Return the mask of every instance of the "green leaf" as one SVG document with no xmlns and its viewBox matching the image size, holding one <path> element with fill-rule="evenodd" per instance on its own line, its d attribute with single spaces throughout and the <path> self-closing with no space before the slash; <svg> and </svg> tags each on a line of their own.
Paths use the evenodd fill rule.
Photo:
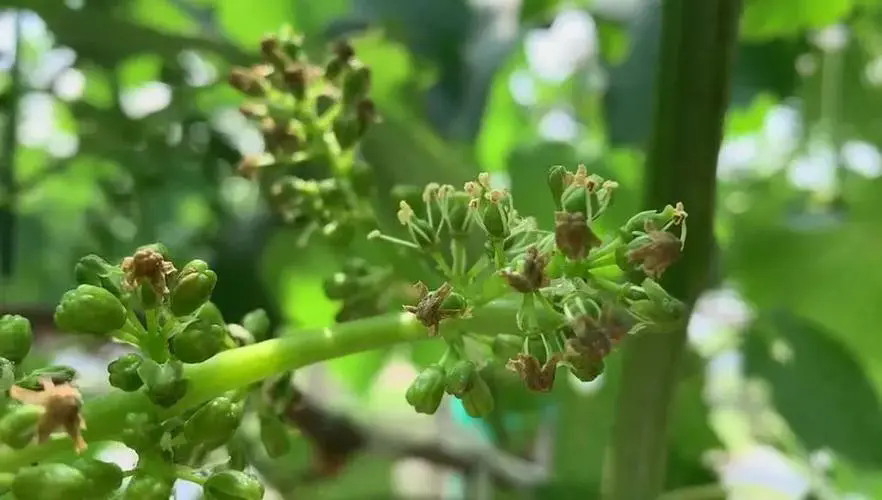
<svg viewBox="0 0 882 500">
<path fill-rule="evenodd" d="M 854 6 L 853 0 L 747 0 L 745 6 L 741 21 L 741 32 L 744 38 L 751 39 L 763 39 L 776 37 L 797 35 L 805 30 L 822 28 L 840 20 L 849 14 Z"/>
<path fill-rule="evenodd" d="M 765 379 L 770 383 L 774 405 L 806 447 L 810 450 L 829 448 L 835 453 L 861 464 L 882 464 L 882 449 L 877 444 L 882 441 L 882 417 L 878 396 L 856 357 L 833 334 L 817 324 L 784 311 L 761 315 L 748 331 L 745 349 L 747 375 Z"/>
</svg>

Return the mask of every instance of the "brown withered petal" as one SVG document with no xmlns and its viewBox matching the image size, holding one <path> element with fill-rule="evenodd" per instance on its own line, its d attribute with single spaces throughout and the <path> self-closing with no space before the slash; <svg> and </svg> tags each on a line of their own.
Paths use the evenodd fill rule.
<svg viewBox="0 0 882 500">
<path fill-rule="evenodd" d="M 651 240 L 644 245 L 631 251 L 627 255 L 629 262 L 635 263 L 639 262 L 647 276 L 655 279 L 659 279 L 667 268 L 680 258 L 682 251 L 682 242 L 671 232 L 651 230 L 647 234 Z"/>
<path fill-rule="evenodd" d="M 121 268 L 125 274 L 126 282 L 133 287 L 146 283 L 150 285 L 156 294 L 162 296 L 167 295 L 169 291 L 167 284 L 168 279 L 176 270 L 172 262 L 166 261 L 160 252 L 147 248 L 138 250 L 133 256 L 124 258 Z"/>
<path fill-rule="evenodd" d="M 588 225 L 586 221 L 585 215 L 580 212 L 571 213 L 567 212 L 555 212 L 555 241 L 556 245 L 564 255 L 571 259 L 576 260 L 583 259 L 592 247 L 599 246 L 601 242 Z"/>
<path fill-rule="evenodd" d="M 535 246 L 531 246 L 527 250 L 522 272 L 500 271 L 500 275 L 505 279 L 510 286 L 520 293 L 530 293 L 540 289 L 548 285 L 550 281 L 545 272 L 548 261 L 548 255 L 541 255 Z"/>
<path fill-rule="evenodd" d="M 540 366 L 538 359 L 533 356 L 524 353 L 520 353 L 506 363 L 506 368 L 519 374 L 524 382 L 528 389 L 541 392 L 548 392 L 553 388 L 557 365 L 559 361 L 558 355 L 554 355 L 547 360 L 545 364 Z"/>
<path fill-rule="evenodd" d="M 601 359 L 607 356 L 611 351 L 613 345 L 611 340 L 600 324 L 593 319 L 586 316 L 579 316 L 573 323 L 573 330 L 576 335 L 575 337 L 567 340 L 567 346 L 570 347 L 584 355 L 597 359 Z"/>
<path fill-rule="evenodd" d="M 61 428 L 73 439 L 75 450 L 80 454 L 88 447 L 80 432 L 86 429 L 86 425 L 81 413 L 82 399 L 79 391 L 74 387 L 68 384 L 55 385 L 50 378 L 44 378 L 40 381 L 43 387 L 43 391 L 33 391 L 17 386 L 11 387 L 9 391 L 10 397 L 26 404 L 39 405 L 44 407 L 45 411 L 38 424 L 37 433 L 38 443 L 44 443 L 56 429 Z"/>
<path fill-rule="evenodd" d="M 415 306 L 407 305 L 403 306 L 404 311 L 414 314 L 421 323 L 429 329 L 430 336 L 437 336 L 439 325 L 442 320 L 450 317 L 450 313 L 442 309 L 442 305 L 447 298 L 453 291 L 452 287 L 449 283 L 445 283 L 433 292 L 429 292 L 425 284 L 419 282 L 414 287 L 420 292 L 420 298 L 418 302 Z"/>
</svg>

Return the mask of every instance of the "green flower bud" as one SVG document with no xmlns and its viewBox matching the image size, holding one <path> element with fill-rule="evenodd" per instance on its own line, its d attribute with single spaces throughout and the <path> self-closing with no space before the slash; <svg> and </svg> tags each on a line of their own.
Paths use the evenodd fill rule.
<svg viewBox="0 0 882 500">
<path fill-rule="evenodd" d="M 126 309 L 117 297 L 107 290 L 93 285 L 80 285 L 76 288 L 65 292 L 54 314 L 55 324 L 63 331 L 100 335 L 105 335 L 117 330 L 125 325 L 127 313 Z"/>
<path fill-rule="evenodd" d="M 288 431 L 285 425 L 280 422 L 279 418 L 274 415 L 260 415 L 260 438 L 269 458 L 277 458 L 286 454 L 290 449 L 290 443 Z"/>
<path fill-rule="evenodd" d="M 112 265 L 99 256 L 91 254 L 81 258 L 75 266 L 75 277 L 78 284 L 87 284 L 101 287 L 106 289 L 119 298 L 123 298 L 125 294 L 123 283 L 124 274 L 120 268 Z"/>
<path fill-rule="evenodd" d="M 228 469 L 237 470 L 245 470 L 249 464 L 248 459 L 249 451 L 247 442 L 241 439 L 232 439 L 226 444 L 226 448 L 229 458 L 226 465 Z"/>
<path fill-rule="evenodd" d="M 225 348 L 225 341 L 227 337 L 227 331 L 225 327 L 214 324 L 208 324 L 197 319 L 177 326 L 170 340 L 170 351 L 174 357 L 185 363 L 197 363 L 207 360 Z"/>
<path fill-rule="evenodd" d="M 227 442 L 238 428 L 242 418 L 244 410 L 243 404 L 222 396 L 211 400 L 197 410 L 185 423 L 183 433 L 189 443 L 201 443 L 206 449 L 213 449 Z"/>
<path fill-rule="evenodd" d="M 147 413 L 128 413 L 125 418 L 125 423 L 122 433 L 122 442 L 130 448 L 138 452 L 156 447 L 159 443 L 163 435 L 163 431 L 160 424 Z"/>
<path fill-rule="evenodd" d="M 139 472 L 134 475 L 128 484 L 122 496 L 122 500 L 167 500 L 171 497 L 173 490 L 173 480 Z"/>
<path fill-rule="evenodd" d="M 340 148 L 345 151 L 351 149 L 357 144 L 358 140 L 361 136 L 361 128 L 356 118 L 352 116 L 342 115 L 335 119 L 332 126 L 334 135 Z"/>
<path fill-rule="evenodd" d="M 89 482 L 80 470 L 68 465 L 59 463 L 45 463 L 34 466 L 26 467 L 18 472 L 13 481 L 11 489 L 16 500 L 83 500 L 92 499 L 89 495 Z"/>
<path fill-rule="evenodd" d="M 421 372 L 414 380 L 406 392 L 406 400 L 418 413 L 433 414 L 437 411 L 443 397 L 445 388 L 445 373 L 443 368 L 438 365 L 431 365 Z"/>
<path fill-rule="evenodd" d="M 177 316 L 184 316 L 193 312 L 209 299 L 217 281 L 217 274 L 211 270 L 206 262 L 198 259 L 191 261 L 184 266 L 178 275 L 175 286 L 171 291 L 170 310 Z"/>
<path fill-rule="evenodd" d="M 460 360 L 455 363 L 447 370 L 446 377 L 446 389 L 447 393 L 458 396 L 462 396 L 471 390 L 479 377 L 477 368 L 473 362 L 466 360 Z"/>
<path fill-rule="evenodd" d="M 112 266 L 105 260 L 97 255 L 92 254 L 82 257 L 76 264 L 74 270 L 75 278 L 78 284 L 89 284 L 97 286 L 101 286 L 101 278 L 108 275 L 109 271 Z"/>
<path fill-rule="evenodd" d="M 550 168 L 547 177 L 548 185 L 557 210 L 561 210 L 561 198 L 564 192 L 567 172 L 566 168 L 560 165 L 557 165 Z"/>
<path fill-rule="evenodd" d="M 219 308 L 213 302 L 206 302 L 196 313 L 196 317 L 201 321 L 207 324 L 225 326 L 226 322 Z"/>
<path fill-rule="evenodd" d="M 523 337 L 517 335 L 503 334 L 497 334 L 493 340 L 492 351 L 494 356 L 499 359 L 509 359 L 513 357 L 523 349 Z"/>
<path fill-rule="evenodd" d="M 267 313 L 264 309 L 256 309 L 246 314 L 242 320 L 242 326 L 252 334 L 255 338 L 266 339 L 269 335 L 271 326 L 269 317 Z"/>
<path fill-rule="evenodd" d="M 71 465 L 85 476 L 89 484 L 88 489 L 88 498 L 93 499 L 103 498 L 107 496 L 118 489 L 121 485 L 124 474 L 118 465 L 98 460 L 93 458 L 81 457 L 74 461 Z"/>
<path fill-rule="evenodd" d="M 0 357 L 0 394 L 10 389 L 15 382 L 14 364 L 8 359 Z"/>
<path fill-rule="evenodd" d="M 359 63 L 355 62 L 344 76 L 343 87 L 343 99 L 345 103 L 350 104 L 358 102 L 369 94 L 371 82 L 371 72 L 369 68 Z"/>
<path fill-rule="evenodd" d="M 230 470 L 226 470 L 215 473 L 207 479 L 203 486 L 203 490 L 206 500 L 261 500 L 264 495 L 264 487 L 260 481 L 255 477 L 240 471 Z"/>
<path fill-rule="evenodd" d="M 109 381 L 112 386 L 127 392 L 132 392 L 138 390 L 143 386 L 143 382 L 140 377 L 138 370 L 143 360 L 141 356 L 135 353 L 129 353 L 118 358 L 109 364 L 107 368 L 109 376 Z"/>
<path fill-rule="evenodd" d="M 39 421 L 44 413 L 44 407 L 33 405 L 18 405 L 9 410 L 0 420 L 0 441 L 14 449 L 20 449 L 30 444 L 34 436 Z"/>
<path fill-rule="evenodd" d="M 494 408 L 494 399 L 489 387 L 485 381 L 480 377 L 476 377 L 475 381 L 471 389 L 462 396 L 460 398 L 467 414 L 474 418 L 482 418 L 487 416 Z"/>
<path fill-rule="evenodd" d="M 584 186 L 576 183 L 574 183 L 566 187 L 561 196 L 561 205 L 563 210 L 569 213 L 582 213 L 587 219 L 590 215 L 589 207 L 588 192 Z"/>
<path fill-rule="evenodd" d="M 491 201 L 485 201 L 479 209 L 482 224 L 488 234 L 491 238 L 502 239 L 506 238 L 509 234 L 509 230 L 507 208 L 499 203 Z"/>
<path fill-rule="evenodd" d="M 161 365 L 150 359 L 144 359 L 137 370 L 147 389 L 147 396 L 153 403 L 163 407 L 170 407 L 182 398 L 186 392 L 188 385 L 188 380 L 183 377 L 181 362 L 170 361 Z"/>
<path fill-rule="evenodd" d="M 48 378 L 56 385 L 68 383 L 72 381 L 77 375 L 76 371 L 71 367 L 60 365 L 52 365 L 40 368 L 33 371 L 18 381 L 17 385 L 23 388 L 31 390 L 42 390 L 42 386 L 41 379 Z"/>
<path fill-rule="evenodd" d="M 6 314 L 0 317 L 0 357 L 3 357 L 15 363 L 19 363 L 27 355 L 31 348 L 33 340 L 33 336 L 31 326 L 29 320 L 19 315 Z"/>
</svg>

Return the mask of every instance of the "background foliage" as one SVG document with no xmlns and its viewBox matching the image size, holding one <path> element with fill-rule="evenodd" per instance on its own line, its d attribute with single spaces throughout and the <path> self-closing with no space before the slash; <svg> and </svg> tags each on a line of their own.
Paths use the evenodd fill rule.
<svg viewBox="0 0 882 500">
<path fill-rule="evenodd" d="M 266 212 L 250 182 L 232 175 L 242 153 L 260 150 L 259 136 L 237 111 L 240 98 L 224 83 L 230 65 L 253 62 L 261 35 L 288 22 L 318 51 L 340 36 L 352 37 L 360 58 L 375 70 L 373 96 L 384 118 L 367 136 L 362 150 L 386 195 L 396 183 L 462 182 L 485 170 L 510 187 L 523 212 L 548 227 L 553 204 L 541 184 L 548 165 L 585 163 L 590 170 L 621 183 L 621 195 L 607 220 L 617 222 L 640 207 L 643 149 L 649 129 L 660 22 L 658 4 L 648 0 L 351 0 L 247 2 L 243 0 L 6 0 L 0 4 L 0 105 L 2 112 L 1 167 L 15 179 L 0 190 L 5 211 L 0 236 L 4 277 L 0 297 L 5 308 L 51 303 L 73 283 L 72 264 L 87 251 L 119 259 L 137 245 L 161 240 L 183 260 L 196 256 L 210 260 L 220 279 L 214 298 L 229 319 L 264 306 L 278 322 L 321 327 L 333 321 L 339 305 L 325 298 L 320 284 L 340 263 L 324 248 L 299 248 L 296 233 Z M 882 497 L 882 429 L 879 399 L 882 388 L 882 312 L 880 308 L 882 237 L 877 220 L 882 207 L 879 107 L 882 102 L 882 3 L 872 0 L 745 0 L 729 118 L 719 163 L 717 284 L 699 303 L 690 325 L 690 349 L 671 420 L 667 489 L 680 491 L 720 481 L 733 498 L 844 498 L 847 493 Z M 507 408 L 525 416 L 515 433 L 529 435 L 537 428 L 552 429 L 552 477 L 542 490 L 552 498 L 584 498 L 596 495 L 617 385 L 616 358 L 604 378 L 593 385 L 563 384 L 542 400 L 518 391 Z M 309 371 L 303 386 L 370 421 L 402 419 L 416 428 L 481 432 L 475 423 L 445 414 L 435 419 L 411 415 L 401 397 L 415 368 L 437 358 L 441 345 L 354 354 Z M 413 486 L 392 472 L 411 465 L 361 456 L 333 481 L 309 486 L 309 498 L 378 497 Z M 284 492 L 296 486 L 286 471 L 310 460 L 305 442 L 264 472 Z M 378 250 L 364 242 L 350 252 L 376 256 Z M 433 487 L 459 488 L 439 472 Z M 20 34 L 16 36 L 14 9 L 22 9 Z M 417 267 L 403 262 L 404 274 L 417 278 Z M 48 345 L 47 358 L 58 353 L 58 345 Z"/>
</svg>

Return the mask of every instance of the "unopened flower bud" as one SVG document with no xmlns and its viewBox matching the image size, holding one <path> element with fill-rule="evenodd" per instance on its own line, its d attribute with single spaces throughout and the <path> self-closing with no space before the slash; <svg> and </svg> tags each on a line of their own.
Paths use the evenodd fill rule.
<svg viewBox="0 0 882 500">
<path fill-rule="evenodd" d="M 227 331 L 225 326 L 207 323 L 199 319 L 195 319 L 178 325 L 172 333 L 169 345 L 171 354 L 176 358 L 185 363 L 200 363 L 210 358 L 224 349 Z"/>
<path fill-rule="evenodd" d="M 255 477 L 240 471 L 232 470 L 225 470 L 216 473 L 210 476 L 203 485 L 203 489 L 205 500 L 261 500 L 264 496 L 264 487 L 260 481 Z"/>
<path fill-rule="evenodd" d="M 121 500 L 167 500 L 173 495 L 174 479 L 169 477 L 160 477 L 144 471 L 137 473 L 132 477 L 123 494 Z"/>
<path fill-rule="evenodd" d="M 17 500 L 68 500 L 88 498 L 89 488 L 89 482 L 82 472 L 69 465 L 58 463 L 44 463 L 20 469 L 12 482 L 11 491 Z"/>
<path fill-rule="evenodd" d="M 407 402 L 419 413 L 430 414 L 434 414 L 437 410 L 443 398 L 445 387 L 445 373 L 442 367 L 438 365 L 431 365 L 422 371 L 413 381 L 407 390 L 406 395 Z"/>
<path fill-rule="evenodd" d="M 61 331 L 100 335 L 104 335 L 114 332 L 125 325 L 127 314 L 126 309 L 117 297 L 107 290 L 93 285 L 79 285 L 76 289 L 67 291 L 62 297 L 54 313 L 55 324 Z"/>
<path fill-rule="evenodd" d="M 127 392 L 133 392 L 139 389 L 144 385 L 138 372 L 138 369 L 144 359 L 136 353 L 128 353 L 118 358 L 109 364 L 107 368 L 110 385 Z"/>
<path fill-rule="evenodd" d="M 177 316 L 184 316 L 191 313 L 208 301 L 217 282 L 217 274 L 211 270 L 205 261 L 197 259 L 189 262 L 180 270 L 170 296 L 170 310 Z"/>
<path fill-rule="evenodd" d="M 490 237 L 499 240 L 506 238 L 510 233 L 509 221 L 510 215 L 510 208 L 501 202 L 505 195 L 501 192 L 493 192 L 498 194 L 482 201 L 478 208 L 481 225 Z"/>
<path fill-rule="evenodd" d="M 473 362 L 466 360 L 460 360 L 455 363 L 447 370 L 446 377 L 446 389 L 447 393 L 457 396 L 461 396 L 471 390 L 480 376 L 476 366 Z"/>
<path fill-rule="evenodd" d="M 88 483 L 88 498 L 96 499 L 105 498 L 118 489 L 121 485 L 124 475 L 124 473 L 118 465 L 87 457 L 80 457 L 71 464 L 76 469 L 80 471 L 85 477 Z"/>
<path fill-rule="evenodd" d="M 24 405 L 16 406 L 6 412 L 0 420 L 0 441 L 11 448 L 16 449 L 20 449 L 30 444 L 34 437 L 40 420 L 43 416 L 45 411 L 42 406 L 32 405 Z"/>
<path fill-rule="evenodd" d="M 200 444 L 206 449 L 213 449 L 227 442 L 239 427 L 244 412 L 243 403 L 234 401 L 227 397 L 223 396 L 213 399 L 203 405 L 185 423 L 183 433 L 190 444 Z"/>
<path fill-rule="evenodd" d="M 30 351 L 33 341 L 33 336 L 30 321 L 24 317 L 19 315 L 5 314 L 0 319 L 0 357 L 4 358 L 16 364 L 21 362 Z"/>
<path fill-rule="evenodd" d="M 567 170 L 562 165 L 557 165 L 550 168 L 547 177 L 548 186 L 557 210 L 562 210 L 561 198 L 566 186 L 566 178 Z"/>
</svg>

